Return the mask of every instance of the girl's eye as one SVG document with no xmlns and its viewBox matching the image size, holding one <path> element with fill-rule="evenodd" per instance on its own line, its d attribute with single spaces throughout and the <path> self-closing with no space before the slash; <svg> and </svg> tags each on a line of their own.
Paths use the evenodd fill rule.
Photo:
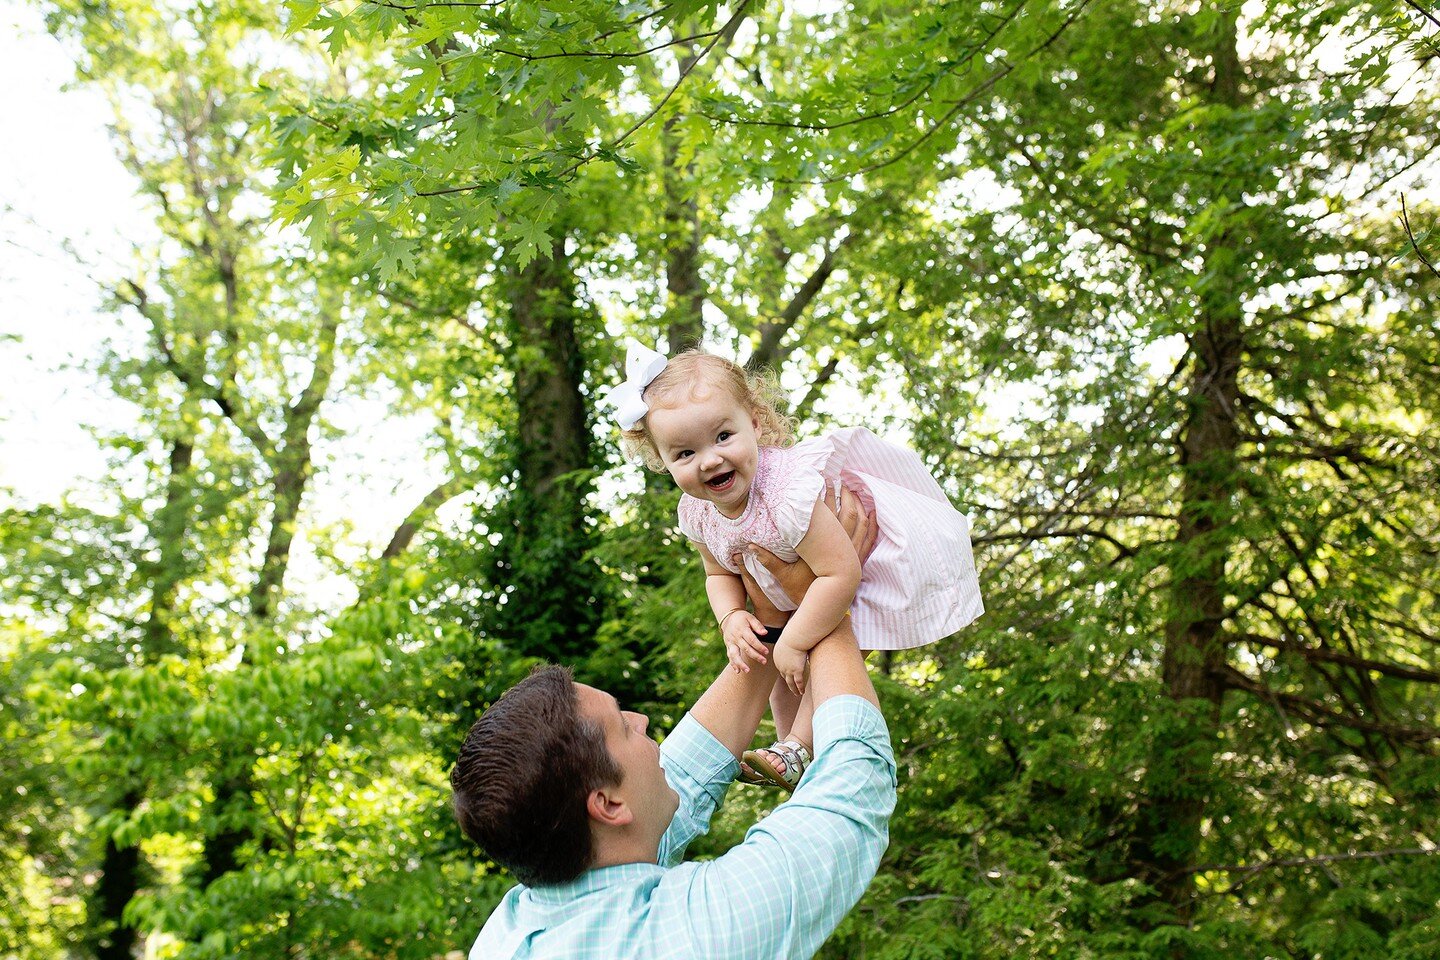
<svg viewBox="0 0 1440 960">
<path fill-rule="evenodd" d="M 685 459 L 689 457 L 694 453 L 690 450 L 682 450 L 677 454 L 676 459 L 681 460 Z"/>
<path fill-rule="evenodd" d="M 725 441 L 734 435 L 732 431 L 721 431 L 717 438 L 720 443 Z"/>
</svg>

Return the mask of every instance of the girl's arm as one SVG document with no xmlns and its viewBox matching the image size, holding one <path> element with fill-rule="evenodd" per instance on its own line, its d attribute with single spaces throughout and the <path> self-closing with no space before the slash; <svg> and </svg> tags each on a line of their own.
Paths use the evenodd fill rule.
<svg viewBox="0 0 1440 960">
<path fill-rule="evenodd" d="M 723 568 L 704 544 L 697 544 L 706 572 L 706 591 L 712 610 L 721 628 L 730 662 L 737 671 L 748 672 L 749 667 L 744 661 L 745 656 L 761 665 L 768 660 L 768 650 L 759 639 L 759 633 L 765 629 L 764 625 L 746 610 L 746 591 L 741 577 Z"/>
<path fill-rule="evenodd" d="M 852 604 L 861 578 L 861 564 L 851 538 L 840 521 L 823 501 L 818 501 L 813 508 L 808 532 L 795 550 L 814 573 L 816 578 L 786 626 L 776 652 L 776 664 L 789 686 L 798 693 L 803 689 L 804 654 L 836 628 Z"/>
</svg>

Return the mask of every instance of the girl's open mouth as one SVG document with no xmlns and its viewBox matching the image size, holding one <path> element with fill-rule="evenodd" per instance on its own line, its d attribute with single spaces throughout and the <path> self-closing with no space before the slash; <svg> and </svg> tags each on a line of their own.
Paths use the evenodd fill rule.
<svg viewBox="0 0 1440 960">
<path fill-rule="evenodd" d="M 707 487 L 717 492 L 722 492 L 729 489 L 733 484 L 735 476 L 735 471 L 730 471 L 716 476 L 705 482 Z"/>
</svg>

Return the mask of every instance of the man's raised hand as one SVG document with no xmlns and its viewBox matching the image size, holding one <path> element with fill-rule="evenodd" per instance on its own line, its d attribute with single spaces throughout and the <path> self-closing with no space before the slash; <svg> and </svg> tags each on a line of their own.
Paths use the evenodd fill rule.
<svg viewBox="0 0 1440 960">
<path fill-rule="evenodd" d="M 851 542 L 862 565 L 872 552 L 878 539 L 879 527 L 873 515 L 865 510 L 858 496 L 842 486 L 838 498 L 833 488 L 827 490 L 823 500 L 837 515 Z M 766 549 L 750 543 L 745 548 L 746 553 L 755 557 L 772 574 L 791 600 L 798 604 L 814 581 L 814 573 L 804 561 L 785 562 Z M 758 598 L 763 598 L 763 593 L 744 567 L 738 555 L 732 559 L 740 568 L 747 592 L 756 606 L 757 613 L 764 617 Z"/>
</svg>

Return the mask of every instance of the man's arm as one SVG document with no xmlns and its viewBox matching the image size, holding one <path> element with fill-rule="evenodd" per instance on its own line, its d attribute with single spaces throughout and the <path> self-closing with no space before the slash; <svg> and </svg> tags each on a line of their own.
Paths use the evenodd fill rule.
<svg viewBox="0 0 1440 960">
<path fill-rule="evenodd" d="M 768 661 L 738 673 L 728 665 L 690 710 L 690 716 L 696 720 L 738 760 L 754 738 L 776 678 L 774 664 Z"/>
<path fill-rule="evenodd" d="M 772 662 L 768 662 L 739 675 L 727 668 L 711 685 L 691 709 L 690 714 L 737 758 L 750 746 L 764 712 L 776 675 Z M 829 697 L 846 692 L 861 693 L 861 680 L 871 702 L 879 705 L 846 620 L 842 620 L 841 627 L 831 637 L 840 636 L 838 646 L 822 640 L 811 652 L 813 684 L 817 650 L 825 673 L 833 679 L 826 682 Z M 838 503 L 831 492 L 824 501 L 838 511 L 839 518 L 862 562 L 873 548 L 877 533 L 876 524 L 860 507 L 858 498 L 842 490 Z M 803 562 L 787 564 L 761 548 L 753 549 L 792 599 L 800 600 L 816 578 Z M 785 615 L 775 608 L 747 572 L 742 577 L 747 593 L 761 621 L 780 624 Z M 853 665 L 845 667 L 847 643 L 858 665 L 858 676 Z"/>
<path fill-rule="evenodd" d="M 782 960 L 812 956 L 863 894 L 873 878 L 888 842 L 888 822 L 896 802 L 894 757 L 884 719 L 871 700 L 860 695 L 872 689 L 844 676 L 860 663 L 852 640 L 842 635 L 824 641 L 831 651 L 822 654 L 815 677 L 830 676 L 841 689 L 818 707 L 815 717 L 816 757 L 793 796 L 748 831 L 745 841 L 712 862 L 694 865 L 691 873 L 675 877 L 695 955 L 754 960 Z"/>
<path fill-rule="evenodd" d="M 687 844 L 708 830 L 710 819 L 733 778 L 734 765 L 754 737 L 776 675 L 773 665 L 768 661 L 739 671 L 729 667 L 714 681 L 660 748 L 667 777 L 683 800 L 661 842 L 658 862 L 668 866 L 678 863 Z M 745 577 L 747 592 L 753 597 L 757 615 L 774 624 L 783 623 L 786 615 L 777 612 L 749 577 Z"/>
<path fill-rule="evenodd" d="M 829 699 L 847 694 L 862 697 L 878 709 L 879 702 L 847 615 L 831 633 L 810 651 L 809 666 L 812 695 L 817 711 Z"/>
</svg>

